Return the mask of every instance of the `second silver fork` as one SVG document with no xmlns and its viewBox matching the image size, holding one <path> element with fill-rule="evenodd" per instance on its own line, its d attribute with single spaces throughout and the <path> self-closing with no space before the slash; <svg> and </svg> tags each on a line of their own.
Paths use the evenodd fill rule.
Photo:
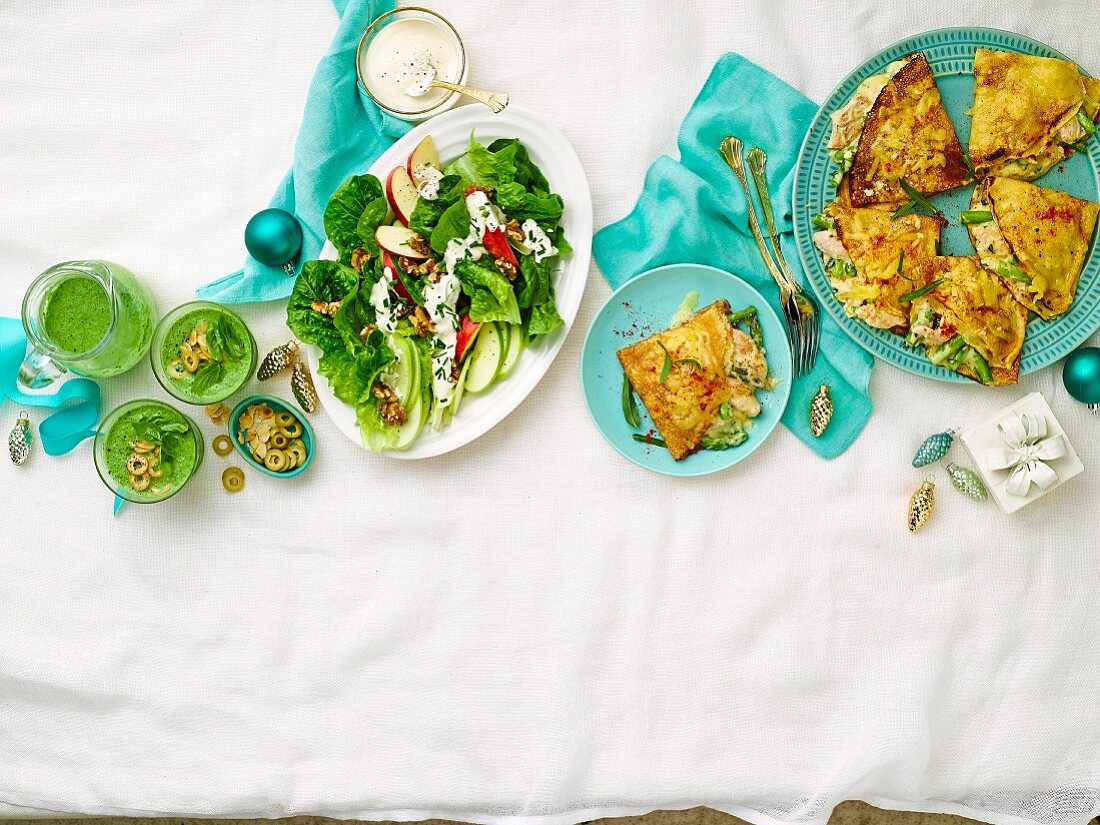
<svg viewBox="0 0 1100 825">
<path fill-rule="evenodd" d="M 749 224 L 763 262 L 779 288 L 781 306 L 788 329 L 796 375 L 803 375 L 811 371 L 815 363 L 819 345 L 820 313 L 813 299 L 805 294 L 791 272 L 781 250 L 779 233 L 775 221 L 765 174 L 766 154 L 755 146 L 743 155 L 743 142 L 731 135 L 720 144 L 720 152 L 741 184 L 746 200 Z M 752 174 L 774 251 L 770 250 L 764 238 L 751 196 L 745 171 L 746 161 Z"/>
</svg>

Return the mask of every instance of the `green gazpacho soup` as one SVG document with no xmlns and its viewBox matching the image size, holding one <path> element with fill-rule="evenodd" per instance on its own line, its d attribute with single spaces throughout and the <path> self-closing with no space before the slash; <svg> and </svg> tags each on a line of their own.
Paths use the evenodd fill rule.
<svg viewBox="0 0 1100 825">
<path fill-rule="evenodd" d="M 241 387 L 249 377 L 255 360 L 255 344 L 245 324 L 235 313 L 210 305 L 202 305 L 184 313 L 171 322 L 162 339 L 159 356 L 162 368 L 175 394 L 186 400 L 202 404 L 218 402 L 228 397 Z"/>
<path fill-rule="evenodd" d="M 110 475 L 128 497 L 152 502 L 168 497 L 180 489 L 191 477 L 199 460 L 199 445 L 190 421 L 178 411 L 161 402 L 136 402 L 124 410 L 108 429 L 103 446 L 103 460 Z"/>
<path fill-rule="evenodd" d="M 54 345 L 67 352 L 81 354 L 89 352 L 101 342 L 109 329 L 112 317 L 111 300 L 103 286 L 93 278 L 75 275 L 59 282 L 49 293 L 43 306 L 42 317 L 44 333 Z"/>
</svg>

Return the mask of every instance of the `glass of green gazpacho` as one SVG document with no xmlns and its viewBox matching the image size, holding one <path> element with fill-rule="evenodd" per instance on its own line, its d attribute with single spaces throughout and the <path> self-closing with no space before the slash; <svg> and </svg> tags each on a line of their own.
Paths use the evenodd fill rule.
<svg viewBox="0 0 1100 825">
<path fill-rule="evenodd" d="M 205 405 L 223 401 L 242 387 L 256 368 L 257 352 L 255 340 L 242 319 L 235 313 L 220 304 L 202 301 L 194 301 L 175 308 L 160 321 L 154 334 L 151 352 L 152 367 L 158 380 L 167 392 L 183 402 Z"/>
<path fill-rule="evenodd" d="M 155 503 L 169 498 L 183 488 L 201 464 L 204 450 L 202 436 L 194 421 L 164 402 L 142 398 L 125 404 L 112 411 L 104 420 L 97 431 L 94 444 L 95 464 L 102 479 L 109 489 L 125 500 L 136 503 Z"/>
<path fill-rule="evenodd" d="M 86 377 L 103 378 L 121 374 L 136 365 L 150 346 L 155 318 L 155 305 L 150 291 L 128 270 L 112 262 L 91 260 L 67 262 L 53 266 L 33 281 L 25 296 L 22 311 L 23 324 L 32 349 L 19 370 L 20 381 L 31 388 L 48 385 L 67 370 Z"/>
</svg>

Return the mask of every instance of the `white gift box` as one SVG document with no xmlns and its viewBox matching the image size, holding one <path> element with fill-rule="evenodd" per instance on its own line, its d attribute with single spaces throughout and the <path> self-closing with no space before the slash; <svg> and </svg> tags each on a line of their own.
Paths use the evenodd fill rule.
<svg viewBox="0 0 1100 825">
<path fill-rule="evenodd" d="M 1010 514 L 1060 486 L 1083 471 L 1084 466 L 1044 396 L 1037 391 L 1020 399 L 981 423 L 960 432 L 960 438 L 970 453 L 991 495 L 1004 513 Z M 1029 422 L 1039 425 L 1040 433 L 1027 440 L 1032 444 L 1047 441 L 1064 454 L 1036 462 L 1033 456 L 1036 450 L 1025 447 L 1017 452 L 1013 439 L 1002 428 L 1003 424 L 1010 432 L 1022 432 L 1019 418 L 1026 413 L 1034 417 Z M 1016 495 L 1008 490 L 1015 471 L 1015 482 L 1026 484 L 1026 494 Z M 1027 483 L 1029 475 L 1050 480 L 1051 471 L 1056 476 L 1044 490 L 1036 483 Z M 1003 466 L 1014 453 L 1020 458 L 1018 466 Z M 1028 458 L 1041 466 L 1025 467 Z"/>
</svg>

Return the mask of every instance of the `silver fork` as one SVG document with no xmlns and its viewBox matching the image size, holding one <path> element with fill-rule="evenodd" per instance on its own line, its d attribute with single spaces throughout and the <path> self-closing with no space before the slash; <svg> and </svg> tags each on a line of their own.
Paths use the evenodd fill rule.
<svg viewBox="0 0 1100 825">
<path fill-rule="evenodd" d="M 763 236 L 744 170 L 746 159 L 743 155 L 743 144 L 737 137 L 729 136 L 720 144 L 720 152 L 735 174 L 745 195 L 748 213 L 749 224 L 763 262 L 779 288 L 781 304 L 794 357 L 795 375 L 807 374 L 815 365 L 819 344 L 819 313 L 814 300 L 805 295 L 790 271 L 779 245 L 779 236 L 764 175 L 765 154 L 760 149 L 750 149 L 748 154 L 751 160 L 750 166 L 765 215 L 765 219 L 776 253 L 771 252 Z"/>
<path fill-rule="evenodd" d="M 745 155 L 745 161 L 752 175 L 764 214 L 764 220 L 769 233 L 777 261 L 791 287 L 799 312 L 802 347 L 796 369 L 798 374 L 805 374 L 811 371 L 815 365 L 819 347 L 820 323 L 820 312 L 813 298 L 805 293 L 795 278 L 783 254 L 767 182 L 766 173 L 767 154 L 761 149 L 753 146 Z"/>
<path fill-rule="evenodd" d="M 729 136 L 722 141 L 719 151 L 736 176 L 744 192 L 748 207 L 749 225 L 763 261 L 779 290 L 781 307 L 786 324 L 789 341 L 796 364 L 796 375 L 801 344 L 801 323 L 798 309 L 790 282 L 769 251 L 761 230 L 752 201 L 744 166 L 743 152 L 743 144 L 737 137 Z"/>
</svg>

